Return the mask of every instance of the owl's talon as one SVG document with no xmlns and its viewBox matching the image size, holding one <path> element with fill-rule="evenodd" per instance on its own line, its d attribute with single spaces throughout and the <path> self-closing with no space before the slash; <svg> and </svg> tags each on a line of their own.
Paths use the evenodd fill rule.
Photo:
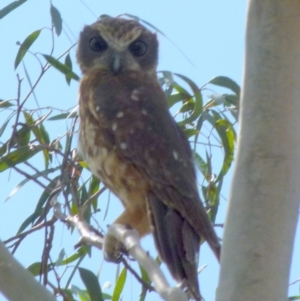
<svg viewBox="0 0 300 301">
<path fill-rule="evenodd" d="M 116 238 L 110 235 L 106 235 L 104 236 L 103 247 L 104 257 L 106 261 L 118 263 L 121 261 L 122 255 L 124 248 L 124 246 L 119 242 L 118 242 Z"/>
</svg>

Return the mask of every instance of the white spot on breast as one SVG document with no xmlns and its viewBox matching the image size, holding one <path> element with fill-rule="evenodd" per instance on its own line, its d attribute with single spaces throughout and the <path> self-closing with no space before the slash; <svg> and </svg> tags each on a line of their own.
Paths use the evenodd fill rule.
<svg viewBox="0 0 300 301">
<path fill-rule="evenodd" d="M 143 115 L 147 115 L 148 114 L 146 110 L 144 109 L 141 110 L 141 111 Z"/>
<path fill-rule="evenodd" d="M 97 105 L 96 108 L 96 112 L 100 111 L 100 106 Z"/>
<path fill-rule="evenodd" d="M 120 144 L 120 148 L 122 149 L 126 149 L 127 148 L 127 144 L 123 142 L 121 143 Z"/>
<path fill-rule="evenodd" d="M 117 113 L 116 117 L 118 118 L 122 118 L 124 115 L 125 114 L 121 111 Z"/>
<path fill-rule="evenodd" d="M 117 128 L 117 123 L 115 122 L 114 121 L 112 125 L 112 129 L 114 132 Z"/>
<path fill-rule="evenodd" d="M 139 101 L 140 100 L 139 97 L 139 89 L 135 89 L 135 91 L 134 89 L 131 95 L 131 99 L 135 101 Z"/>
<path fill-rule="evenodd" d="M 178 160 L 179 159 L 179 155 L 177 151 L 173 150 L 173 156 L 175 160 Z"/>
</svg>

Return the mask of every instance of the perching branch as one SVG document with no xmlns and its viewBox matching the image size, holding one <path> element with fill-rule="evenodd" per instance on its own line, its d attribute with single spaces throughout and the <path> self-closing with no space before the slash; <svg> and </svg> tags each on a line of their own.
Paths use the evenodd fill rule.
<svg viewBox="0 0 300 301">
<path fill-rule="evenodd" d="M 136 230 L 129 230 L 121 224 L 113 224 L 108 229 L 107 235 L 112 236 L 122 243 L 130 255 L 145 269 L 154 285 L 154 287 L 158 294 L 166 301 L 188 301 L 186 294 L 178 287 L 172 288 L 168 283 L 156 261 L 149 256 L 142 248 L 139 242 L 139 237 Z M 59 203 L 55 202 L 52 202 L 55 217 L 76 227 L 81 235 L 80 244 L 85 243 L 96 247 L 102 249 L 103 243 L 103 237 L 92 233 L 90 226 L 78 215 L 72 216 L 68 216 L 62 213 Z"/>
<path fill-rule="evenodd" d="M 108 229 L 107 235 L 115 237 L 119 241 L 123 244 L 130 255 L 137 260 L 142 267 L 146 270 L 149 276 L 152 281 L 157 292 L 164 300 L 171 301 L 187 301 L 187 297 L 180 288 L 176 287 L 174 288 L 170 287 L 166 279 L 161 271 L 159 266 L 156 261 L 151 258 L 142 248 L 139 242 L 139 236 L 137 231 L 133 229 L 128 230 L 123 225 L 117 224 L 112 224 Z"/>
</svg>

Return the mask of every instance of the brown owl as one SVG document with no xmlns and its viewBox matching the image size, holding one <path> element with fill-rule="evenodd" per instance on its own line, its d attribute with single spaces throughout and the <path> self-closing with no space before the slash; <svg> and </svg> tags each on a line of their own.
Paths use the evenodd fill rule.
<svg viewBox="0 0 300 301">
<path fill-rule="evenodd" d="M 172 275 L 178 282 L 184 282 L 195 300 L 201 300 L 197 276 L 197 269 L 200 240 L 204 237 L 219 260 L 220 254 L 220 244 L 198 194 L 195 171 L 190 146 L 183 132 L 169 113 L 166 96 L 157 80 L 156 73 L 158 58 L 158 43 L 156 35 L 134 20 L 106 17 L 91 25 L 85 26 L 80 36 L 77 54 L 77 58 L 83 74 L 80 86 L 79 112 L 80 116 L 80 144 L 83 155 L 91 170 L 123 203 L 125 210 L 114 222 L 128 226 L 137 230 L 141 237 L 153 232 L 156 245 L 161 258 L 167 265 Z M 107 260 L 116 261 L 120 252 L 114 242 L 105 241 L 104 253 Z"/>
</svg>

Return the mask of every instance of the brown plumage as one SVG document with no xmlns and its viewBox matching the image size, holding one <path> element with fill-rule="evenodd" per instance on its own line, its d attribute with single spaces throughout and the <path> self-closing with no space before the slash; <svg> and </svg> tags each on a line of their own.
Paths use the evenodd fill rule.
<svg viewBox="0 0 300 301">
<path fill-rule="evenodd" d="M 119 18 L 106 17 L 90 26 L 86 26 L 80 36 L 77 54 L 77 58 L 83 73 L 80 89 L 79 111 L 80 115 L 80 143 L 83 154 L 93 173 L 99 177 L 111 191 L 119 197 L 125 208 L 124 212 L 116 219 L 115 223 L 129 225 L 138 231 L 141 237 L 153 231 L 156 246 L 161 258 L 167 265 L 174 278 L 180 282 L 184 282 L 195 300 L 201 300 L 197 276 L 197 269 L 200 240 L 204 237 L 219 260 L 220 254 L 220 244 L 200 199 L 196 184 L 196 176 L 189 143 L 182 131 L 173 119 L 168 110 L 166 97 L 156 78 L 156 69 L 158 57 L 158 44 L 156 36 L 136 21 Z M 107 260 L 116 260 L 116 246 L 112 243 L 106 243 L 103 248 Z"/>
</svg>

